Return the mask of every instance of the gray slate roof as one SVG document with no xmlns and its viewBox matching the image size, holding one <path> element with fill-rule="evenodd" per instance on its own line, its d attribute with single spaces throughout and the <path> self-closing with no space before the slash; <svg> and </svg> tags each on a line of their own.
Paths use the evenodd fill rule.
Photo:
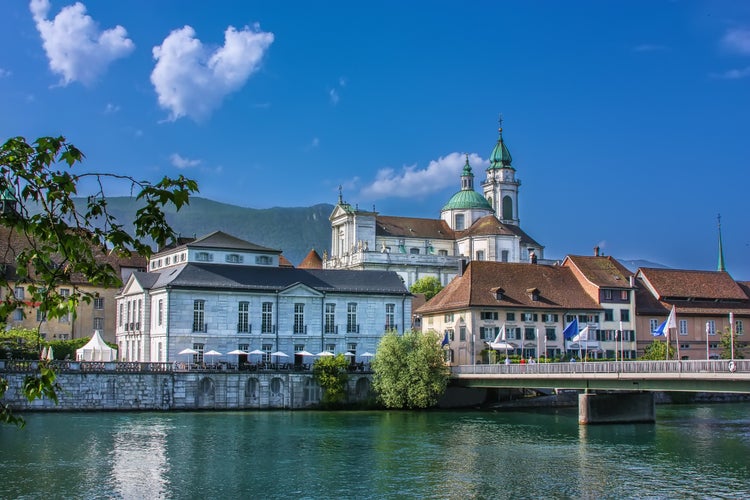
<svg viewBox="0 0 750 500">
<path fill-rule="evenodd" d="M 234 265 L 189 263 L 149 273 L 138 273 L 134 276 L 144 288 L 151 289 L 166 287 L 234 290 L 241 291 L 271 291 L 276 292 L 300 283 L 321 292 L 341 292 L 371 294 L 410 294 L 398 275 L 391 271 L 364 271 L 305 269 L 273 267 L 238 266 Z"/>
</svg>

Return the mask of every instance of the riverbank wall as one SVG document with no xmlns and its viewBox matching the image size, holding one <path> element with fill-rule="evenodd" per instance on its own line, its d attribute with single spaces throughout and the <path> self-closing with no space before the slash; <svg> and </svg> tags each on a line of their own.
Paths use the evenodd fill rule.
<svg viewBox="0 0 750 500">
<path fill-rule="evenodd" d="M 143 410 L 228 410 L 251 409 L 295 409 L 314 408 L 320 404 L 322 392 L 310 372 L 270 371 L 266 372 L 226 371 L 167 371 L 126 373 L 106 371 L 57 371 L 58 404 L 46 397 L 29 402 L 22 394 L 23 381 L 29 372 L 4 370 L 0 365 L 0 375 L 8 381 L 8 389 L 3 399 L 15 411 L 70 411 Z M 347 395 L 349 403 L 363 403 L 371 399 L 371 373 L 353 373 L 349 376 Z"/>
</svg>

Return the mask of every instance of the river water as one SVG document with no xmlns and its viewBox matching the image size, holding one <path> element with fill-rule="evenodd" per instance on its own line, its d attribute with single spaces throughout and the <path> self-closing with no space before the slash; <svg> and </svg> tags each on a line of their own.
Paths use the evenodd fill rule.
<svg viewBox="0 0 750 500">
<path fill-rule="evenodd" d="M 74 413 L 28 414 L 24 430 L 0 425 L 0 498 L 421 498 L 710 498 L 750 498 L 750 403 L 657 407 L 657 424 L 579 426 L 575 409 L 526 412 L 304 412 Z"/>
</svg>

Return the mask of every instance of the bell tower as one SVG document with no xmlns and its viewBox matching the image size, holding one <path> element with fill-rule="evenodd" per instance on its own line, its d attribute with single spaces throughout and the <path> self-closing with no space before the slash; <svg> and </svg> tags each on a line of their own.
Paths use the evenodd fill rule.
<svg viewBox="0 0 750 500">
<path fill-rule="evenodd" d="M 502 116 L 499 120 L 499 136 L 496 144 L 490 156 L 490 165 L 487 169 L 487 178 L 482 185 L 484 197 L 489 200 L 496 215 L 503 223 L 518 226 L 520 222 L 518 211 L 518 193 L 521 182 L 516 178 L 511 155 L 503 140 L 502 131 Z"/>
</svg>

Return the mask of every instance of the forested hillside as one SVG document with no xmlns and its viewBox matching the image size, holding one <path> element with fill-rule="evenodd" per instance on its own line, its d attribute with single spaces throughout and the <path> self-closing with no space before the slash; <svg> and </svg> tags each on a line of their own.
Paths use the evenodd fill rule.
<svg viewBox="0 0 750 500">
<path fill-rule="evenodd" d="M 186 237 L 202 236 L 214 231 L 219 230 L 260 245 L 282 250 L 284 256 L 297 266 L 313 247 L 322 257 L 324 251 L 330 248 L 330 224 L 328 218 L 334 208 L 331 204 L 320 204 L 309 207 L 277 207 L 266 209 L 254 209 L 221 203 L 198 197 L 193 197 L 188 206 L 178 212 L 172 211 L 167 214 L 167 220 L 177 233 Z M 129 225 L 138 207 L 134 197 L 110 197 L 108 201 L 109 211 L 125 225 Z"/>
</svg>

